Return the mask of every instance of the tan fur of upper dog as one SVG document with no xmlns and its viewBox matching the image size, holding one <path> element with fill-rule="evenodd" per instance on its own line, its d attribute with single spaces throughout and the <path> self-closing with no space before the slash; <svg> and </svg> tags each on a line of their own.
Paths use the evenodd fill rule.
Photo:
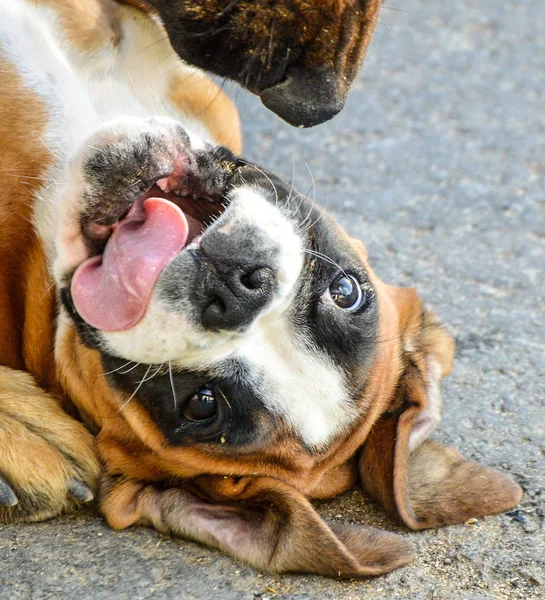
<svg viewBox="0 0 545 600">
<path fill-rule="evenodd" d="M 512 507 L 520 500 L 521 489 L 504 475 L 462 459 L 454 450 L 427 441 L 409 456 L 409 437 L 416 418 L 428 405 L 429 361 L 439 366 L 442 377 L 451 370 L 454 348 L 452 338 L 435 318 L 424 310 L 414 291 L 386 286 L 368 269 L 379 300 L 381 347 L 360 403 L 362 418 L 324 453 L 316 456 L 301 451 L 288 437 L 276 440 L 263 455 L 252 457 L 224 455 L 197 447 L 179 448 L 170 446 L 144 409 L 133 401 L 120 413 L 121 399 L 108 387 L 97 352 L 84 347 L 71 324 L 62 320 L 55 340 L 56 297 L 43 246 L 31 223 L 32 200 L 51 159 L 39 136 L 46 126 L 46 112 L 39 98 L 25 87 L 9 62 L 0 58 L 0 133 L 2 137 L 0 211 L 0 364 L 0 464 L 3 474 L 19 492 L 21 504 L 34 493 L 41 499 L 35 512 L 19 513 L 17 506 L 0 507 L 0 520 L 36 520 L 51 517 L 79 502 L 66 495 L 74 478 L 97 490 L 101 468 L 95 451 L 103 462 L 100 505 L 112 527 L 122 528 L 138 522 L 214 545 L 259 568 L 275 571 L 308 571 L 334 576 L 377 575 L 407 563 L 413 558 L 411 546 L 394 534 L 339 524 L 328 526 L 316 513 L 307 499 L 333 497 L 361 480 L 364 488 L 392 514 L 414 529 L 459 522 Z M 239 118 L 230 100 L 204 75 L 196 76 L 190 87 L 181 88 L 179 75 L 173 74 L 170 96 L 184 112 L 201 120 L 218 142 L 240 152 Z M 66 34 L 86 52 L 119 42 L 118 5 L 110 0 L 73 0 L 63 4 L 60 14 Z M 68 414 L 75 407 L 96 438 Z M 365 251 L 359 242 L 353 241 L 365 262 Z M 34 0 L 36 4 L 52 5 L 53 0 Z M 213 525 L 218 518 L 223 523 L 221 532 Z M 166 490 L 163 481 L 173 482 Z"/>
</svg>

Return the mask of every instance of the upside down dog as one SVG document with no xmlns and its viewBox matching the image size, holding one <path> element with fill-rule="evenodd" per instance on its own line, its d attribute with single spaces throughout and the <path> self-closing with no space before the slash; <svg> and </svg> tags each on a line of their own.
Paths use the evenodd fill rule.
<svg viewBox="0 0 545 600">
<path fill-rule="evenodd" d="M 107 0 L 0 0 L 0 127 L 2 135 L 0 208 L 0 521 L 34 521 L 52 517 L 98 495 L 101 510 L 113 528 L 142 524 L 217 547 L 257 568 L 272 571 L 302 571 L 346 577 L 382 574 L 411 561 L 412 546 L 398 535 L 362 526 L 323 522 L 308 500 L 332 497 L 358 483 L 390 513 L 414 530 L 445 525 L 512 508 L 520 499 L 521 489 L 505 475 L 462 458 L 455 450 L 427 439 L 441 418 L 440 380 L 451 368 L 454 346 L 451 336 L 412 290 L 388 286 L 370 269 L 363 244 L 350 238 L 322 209 L 271 174 L 240 159 L 238 117 L 232 105 L 201 72 L 180 61 L 168 42 L 160 16 L 179 54 L 203 67 L 198 51 L 184 53 L 189 5 L 217 11 L 218 2 L 155 2 L 159 15 L 143 2 L 118 3 Z M 282 67 L 287 75 L 264 82 L 242 81 L 264 97 L 276 88 L 276 111 L 286 114 L 288 99 L 310 69 L 310 50 Z M 321 2 L 320 7 L 333 18 L 357 4 L 369 34 L 378 3 Z M 326 96 L 322 115 L 294 102 L 291 116 L 312 123 L 331 113 Z M 346 53 L 346 64 L 357 65 L 368 40 L 365 35 Z M 210 41 L 211 54 L 224 50 Z"/>
</svg>

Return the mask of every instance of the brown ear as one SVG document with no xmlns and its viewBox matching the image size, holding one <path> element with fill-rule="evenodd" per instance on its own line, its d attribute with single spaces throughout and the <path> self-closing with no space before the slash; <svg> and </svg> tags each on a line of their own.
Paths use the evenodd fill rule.
<svg viewBox="0 0 545 600">
<path fill-rule="evenodd" d="M 409 563 L 413 557 L 413 546 L 400 536 L 368 527 L 337 523 L 330 525 L 325 523 L 306 499 L 294 489 L 280 481 L 268 478 L 227 479 L 206 476 L 186 486 L 161 490 L 149 485 L 126 481 L 105 487 L 101 506 L 111 526 L 121 528 L 134 524 L 150 525 L 163 532 L 191 539 L 220 549 L 237 559 L 245 561 L 257 569 L 270 572 L 304 572 L 336 577 L 354 577 L 379 575 Z"/>
<path fill-rule="evenodd" d="M 422 529 L 451 524 L 463 523 L 470 518 L 502 512 L 518 504 L 522 495 L 522 489 L 508 477 L 494 470 L 465 459 L 455 449 L 425 439 L 437 424 L 437 410 L 440 406 L 438 380 L 450 370 L 454 346 L 452 339 L 435 316 L 428 312 L 417 314 L 413 312 L 413 317 L 407 320 L 403 336 L 406 366 L 390 409 L 373 427 L 362 449 L 360 460 L 360 472 L 363 488 L 374 498 L 381 503 L 390 514 L 400 519 L 411 529 Z"/>
</svg>

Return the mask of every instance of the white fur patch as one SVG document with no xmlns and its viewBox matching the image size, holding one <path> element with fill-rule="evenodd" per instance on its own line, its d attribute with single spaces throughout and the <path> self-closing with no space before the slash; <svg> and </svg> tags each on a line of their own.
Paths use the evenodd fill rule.
<svg viewBox="0 0 545 600">
<path fill-rule="evenodd" d="M 302 344 L 288 322 L 283 320 L 272 323 L 269 328 L 256 328 L 252 336 L 245 340 L 240 350 L 240 355 L 251 365 L 264 374 L 261 395 L 262 400 L 269 410 L 285 419 L 307 446 L 316 448 L 327 444 L 349 424 L 356 415 L 348 395 L 341 372 L 325 355 Z"/>
</svg>

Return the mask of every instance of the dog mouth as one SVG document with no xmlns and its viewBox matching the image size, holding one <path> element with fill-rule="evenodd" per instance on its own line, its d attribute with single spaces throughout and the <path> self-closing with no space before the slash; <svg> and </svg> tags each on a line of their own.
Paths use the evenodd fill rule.
<svg viewBox="0 0 545 600">
<path fill-rule="evenodd" d="M 80 317 L 94 328 L 105 331 L 122 331 L 134 327 L 143 317 L 150 301 L 157 280 L 169 263 L 183 251 L 198 248 L 200 240 L 208 228 L 225 210 L 229 202 L 225 188 L 222 193 L 202 195 L 197 186 L 172 186 L 171 178 L 167 177 L 158 180 L 142 194 L 135 198 L 129 207 L 117 221 L 107 225 L 91 221 L 83 227 L 83 234 L 94 255 L 83 262 L 74 273 L 70 286 L 73 303 Z"/>
</svg>

